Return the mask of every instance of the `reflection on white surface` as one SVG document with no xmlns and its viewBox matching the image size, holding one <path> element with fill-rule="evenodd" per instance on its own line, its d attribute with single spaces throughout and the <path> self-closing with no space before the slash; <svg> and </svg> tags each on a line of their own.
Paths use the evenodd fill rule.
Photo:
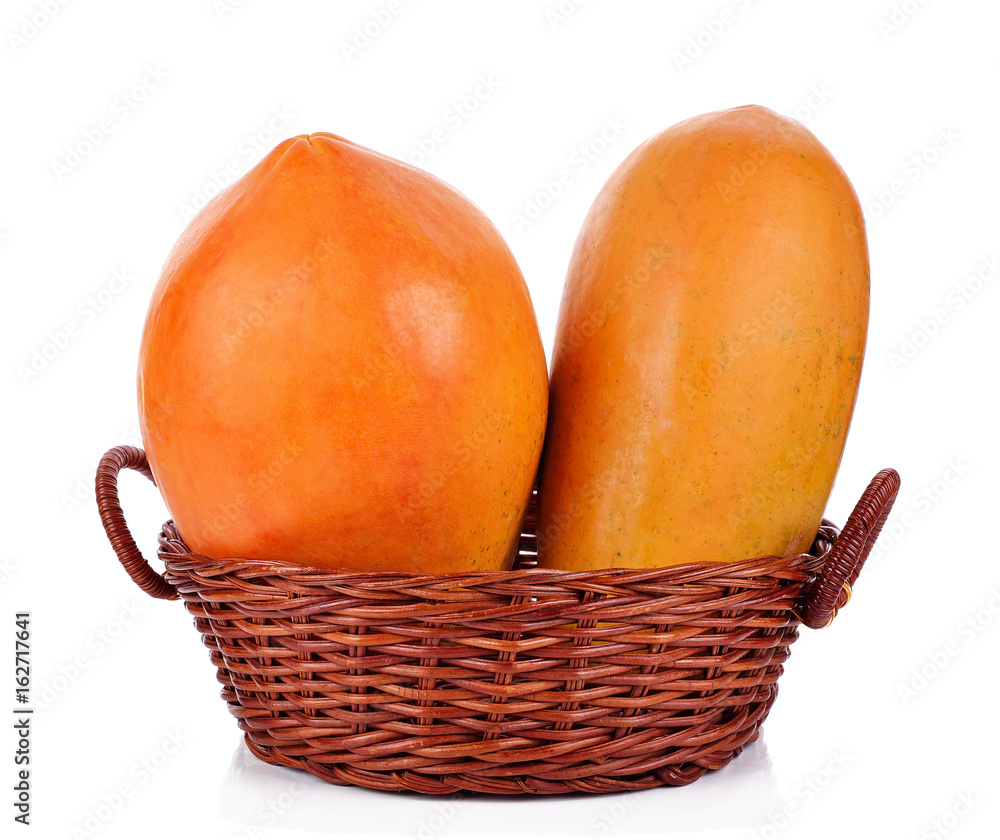
<svg viewBox="0 0 1000 840">
<path fill-rule="evenodd" d="M 432 837 L 485 837 L 534 835 L 577 838 L 691 832 L 707 834 L 762 825 L 784 805 L 764 740 L 760 738 L 724 769 L 708 773 L 688 786 L 659 788 L 632 793 L 595 795 L 513 796 L 462 794 L 444 797 L 374 791 L 356 787 L 331 785 L 300 770 L 273 766 L 256 759 L 241 740 L 220 787 L 219 817 L 248 827 L 233 837 L 265 837 L 269 828 L 428 840 Z"/>
</svg>

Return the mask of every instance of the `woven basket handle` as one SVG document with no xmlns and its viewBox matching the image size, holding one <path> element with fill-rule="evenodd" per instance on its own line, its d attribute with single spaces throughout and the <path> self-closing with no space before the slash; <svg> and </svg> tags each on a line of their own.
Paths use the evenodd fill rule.
<svg viewBox="0 0 1000 840">
<path fill-rule="evenodd" d="M 101 519 L 111 544 L 124 568 L 139 587 L 148 594 L 156 598 L 171 600 L 177 599 L 178 595 L 174 587 L 152 568 L 141 553 L 127 527 L 119 500 L 117 482 L 119 472 L 125 468 L 133 469 L 155 482 L 144 452 L 135 446 L 118 446 L 108 451 L 101 460 L 96 477 L 96 494 Z"/>
<path fill-rule="evenodd" d="M 880 471 L 871 481 L 835 542 L 821 572 L 808 597 L 802 616 L 803 623 L 812 628 L 826 628 L 850 598 L 851 590 L 893 506 L 900 487 L 900 475 L 892 468 Z"/>
</svg>

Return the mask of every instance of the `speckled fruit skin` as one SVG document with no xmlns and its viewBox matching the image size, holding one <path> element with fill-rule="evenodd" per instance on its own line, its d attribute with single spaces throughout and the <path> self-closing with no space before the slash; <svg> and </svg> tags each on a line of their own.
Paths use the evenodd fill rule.
<svg viewBox="0 0 1000 840">
<path fill-rule="evenodd" d="M 332 135 L 314 134 L 283 141 L 255 168 L 211 202 L 189 225 L 170 254 L 155 290 L 142 337 L 137 387 L 143 440 L 156 482 L 184 540 L 194 552 L 209 556 L 289 561 L 331 569 L 433 573 L 508 568 L 536 474 L 547 417 L 547 370 L 532 303 L 521 273 L 500 234 L 470 201 L 431 175 Z"/>
<path fill-rule="evenodd" d="M 549 426 L 540 474 L 540 566 L 565 569 L 638 568 L 794 554 L 808 549 L 818 528 L 840 463 L 857 392 L 866 341 L 869 306 L 868 251 L 861 208 L 848 178 L 824 146 L 802 125 L 759 106 L 709 113 L 678 124 L 639 146 L 610 177 L 588 214 L 573 252 L 560 310 L 551 371 Z"/>
</svg>

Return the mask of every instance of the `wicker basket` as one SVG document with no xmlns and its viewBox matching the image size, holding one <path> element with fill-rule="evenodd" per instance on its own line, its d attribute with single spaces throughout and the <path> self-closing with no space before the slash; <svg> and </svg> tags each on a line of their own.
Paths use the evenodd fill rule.
<svg viewBox="0 0 1000 840">
<path fill-rule="evenodd" d="M 154 598 L 183 599 L 217 668 L 223 694 L 253 753 L 268 763 L 300 768 L 332 783 L 443 795 L 461 790 L 494 793 L 611 792 L 690 783 L 709 770 L 723 767 L 754 739 L 776 696 L 777 682 L 801 623 L 824 628 L 844 603 L 896 497 L 900 477 L 886 469 L 873 479 L 841 533 L 825 520 L 810 553 L 790 557 L 693 564 L 650 570 L 556 571 L 531 568 L 535 544 L 533 507 L 529 512 L 520 546 L 520 566 L 513 571 L 439 575 L 336 573 L 283 563 L 212 559 L 192 554 L 169 521 L 160 536 L 161 577 L 142 557 L 126 527 L 117 494 L 117 474 L 126 466 L 152 478 L 143 451 L 123 445 L 108 452 L 97 473 L 97 495 L 102 521 L 119 559 L 137 584 Z"/>
</svg>

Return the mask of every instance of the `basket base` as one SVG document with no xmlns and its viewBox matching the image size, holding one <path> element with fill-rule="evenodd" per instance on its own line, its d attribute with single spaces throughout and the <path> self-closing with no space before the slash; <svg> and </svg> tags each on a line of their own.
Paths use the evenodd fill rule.
<svg viewBox="0 0 1000 840">
<path fill-rule="evenodd" d="M 736 750 L 717 768 L 710 768 L 691 764 L 665 767 L 656 774 L 637 778 L 629 777 L 623 778 L 594 776 L 574 781 L 564 781 L 522 776 L 486 778 L 476 775 L 456 775 L 445 777 L 432 777 L 410 772 L 385 774 L 283 756 L 279 750 L 258 746 L 247 733 L 244 738 L 248 748 L 253 755 L 271 765 L 301 769 L 322 780 L 336 785 L 355 786 L 382 791 L 445 795 L 461 792 L 508 795 L 524 794 L 615 793 L 643 790 L 665 786 L 683 786 L 695 781 L 710 770 L 719 769 L 741 753 L 742 747 Z M 756 734 L 748 742 L 756 740 Z"/>
<path fill-rule="evenodd" d="M 477 769 L 473 772 L 432 775 L 409 770 L 379 771 L 330 761 L 328 756 L 307 757 L 301 754 L 301 744 L 288 744 L 284 751 L 279 745 L 264 745 L 255 739 L 266 733 L 255 733 L 245 720 L 246 711 L 231 688 L 224 689 L 222 695 L 240 724 L 248 750 L 257 758 L 271 765 L 303 770 L 328 783 L 382 791 L 445 795 L 461 792 L 506 795 L 527 794 L 618 793 L 643 790 L 665 786 L 685 786 L 702 777 L 706 772 L 723 768 L 739 755 L 746 745 L 758 740 L 760 727 L 775 699 L 777 685 L 767 686 L 766 697 L 749 712 L 751 720 L 744 720 L 733 734 L 739 742 L 709 754 L 699 753 L 699 762 L 679 760 L 682 754 L 696 752 L 697 748 L 683 747 L 668 752 L 655 761 L 645 764 L 660 764 L 647 772 L 622 775 L 605 775 L 596 770 L 597 762 L 585 767 L 569 763 L 563 768 L 551 767 L 550 774 L 524 773 L 517 766 Z M 560 775 L 577 777 L 559 779 Z"/>
</svg>

